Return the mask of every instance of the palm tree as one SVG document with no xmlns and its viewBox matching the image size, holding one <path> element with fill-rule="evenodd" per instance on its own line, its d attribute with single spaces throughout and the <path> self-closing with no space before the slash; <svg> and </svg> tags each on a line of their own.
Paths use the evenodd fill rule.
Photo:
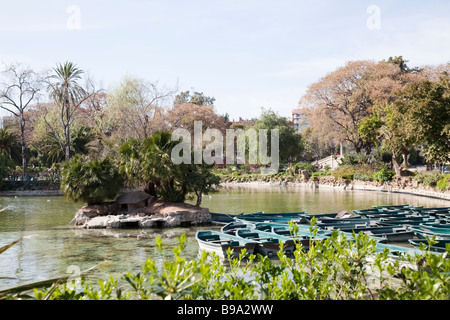
<svg viewBox="0 0 450 320">
<path fill-rule="evenodd" d="M 184 202 L 187 191 L 186 187 L 184 183 L 184 178 L 187 174 L 186 170 L 187 166 L 184 164 L 175 165 L 172 160 L 171 155 L 172 149 L 179 143 L 176 141 L 171 141 L 171 133 L 166 131 L 157 131 L 151 136 L 153 137 L 144 140 L 143 151 L 145 155 L 142 163 L 143 169 L 143 177 L 147 179 L 155 187 L 157 195 L 166 201 L 175 202 Z"/>
<path fill-rule="evenodd" d="M 87 157 L 76 154 L 71 160 L 63 164 L 61 172 L 61 188 L 66 198 L 75 202 L 85 202 L 89 204 L 95 204 L 102 203 L 107 200 L 114 200 L 118 192 L 122 186 L 122 179 L 113 161 L 109 158 L 88 160 Z"/>
<path fill-rule="evenodd" d="M 186 194 L 186 187 L 181 183 L 186 173 L 183 171 L 186 166 L 182 164 L 176 165 L 172 162 L 171 155 L 172 148 L 179 142 L 171 141 L 171 132 L 166 132 L 156 131 L 152 137 L 141 140 L 131 139 L 122 144 L 119 151 L 119 166 L 121 172 L 127 180 L 133 184 L 145 184 L 145 191 L 154 197 L 173 202 L 183 202 Z"/>
<path fill-rule="evenodd" d="M 19 141 L 19 137 L 15 134 L 9 131 L 8 129 L 0 128 L 0 152 L 10 158 L 15 163 L 20 163 L 21 155 L 21 146 Z"/>
<path fill-rule="evenodd" d="M 79 106 L 86 98 L 87 95 L 85 90 L 78 83 L 84 72 L 76 67 L 72 62 L 67 62 L 64 64 L 59 64 L 54 70 L 54 74 L 49 77 L 50 83 L 48 89 L 52 98 L 61 108 L 61 122 L 63 127 L 64 141 L 59 136 L 55 130 L 52 130 L 57 138 L 62 147 L 65 151 L 65 159 L 67 162 L 70 158 L 70 129 L 72 122 L 73 114 Z"/>
</svg>

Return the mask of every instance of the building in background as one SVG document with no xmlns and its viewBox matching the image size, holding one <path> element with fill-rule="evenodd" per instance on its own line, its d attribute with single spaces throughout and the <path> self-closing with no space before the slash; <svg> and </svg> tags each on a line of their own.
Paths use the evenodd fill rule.
<svg viewBox="0 0 450 320">
<path fill-rule="evenodd" d="M 306 128 L 308 124 L 307 123 L 306 116 L 302 109 L 300 108 L 296 108 L 298 109 L 293 109 L 291 113 L 292 113 L 292 122 L 294 126 L 295 129 L 301 132 Z"/>
</svg>

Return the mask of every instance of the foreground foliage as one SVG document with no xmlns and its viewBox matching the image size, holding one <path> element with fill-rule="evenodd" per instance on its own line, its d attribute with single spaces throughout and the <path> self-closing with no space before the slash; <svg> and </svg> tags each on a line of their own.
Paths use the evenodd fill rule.
<svg viewBox="0 0 450 320">
<path fill-rule="evenodd" d="M 381 252 L 376 252 L 376 241 L 364 234 L 353 235 L 355 241 L 351 241 L 343 235 L 334 232 L 329 239 L 318 241 L 311 241 L 310 249 L 306 251 L 298 247 L 293 256 L 287 258 L 281 250 L 278 255 L 278 260 L 274 261 L 260 255 L 251 255 L 245 258 L 243 253 L 239 258 L 229 259 L 224 263 L 212 254 L 203 253 L 198 260 L 189 261 L 183 257 L 183 251 L 186 245 L 186 235 L 181 236 L 177 247 L 173 249 L 174 257 L 161 262 L 150 258 L 143 263 L 141 272 L 125 274 L 121 279 L 110 278 L 94 284 L 82 280 L 82 286 L 77 289 L 71 284 L 64 284 L 41 290 L 34 289 L 34 299 L 78 299 L 82 300 L 137 299 L 224 300 L 284 300 L 288 299 L 315 300 L 329 299 L 344 300 L 356 299 L 367 300 L 377 299 L 427 300 L 448 300 L 450 296 L 450 261 L 447 257 L 450 247 L 445 254 L 436 254 L 423 247 L 423 253 L 412 256 L 404 255 L 394 258 L 387 249 Z M 161 239 L 157 238 L 157 246 L 162 254 L 163 250 Z"/>
</svg>

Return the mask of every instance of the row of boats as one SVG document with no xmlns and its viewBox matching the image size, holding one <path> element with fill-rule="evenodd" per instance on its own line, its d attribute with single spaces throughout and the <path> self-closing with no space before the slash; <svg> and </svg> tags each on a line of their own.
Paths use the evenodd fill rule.
<svg viewBox="0 0 450 320">
<path fill-rule="evenodd" d="M 223 225 L 219 231 L 213 230 L 205 230 L 197 231 L 196 238 L 201 251 L 213 252 L 221 258 L 225 259 L 230 249 L 234 257 L 238 256 L 245 248 L 247 254 L 258 253 L 271 257 L 276 255 L 281 248 L 280 244 L 287 255 L 292 254 L 296 248 L 296 244 L 300 243 L 306 251 L 312 242 L 329 238 L 334 230 L 345 235 L 348 240 L 353 240 L 353 231 L 357 234 L 362 232 L 377 240 L 377 251 L 382 251 L 387 247 L 393 257 L 402 252 L 411 253 L 420 252 L 420 246 L 423 242 L 430 250 L 440 253 L 446 251 L 446 245 L 450 243 L 450 207 L 428 208 L 407 205 L 377 206 L 367 209 L 324 214 L 308 214 L 307 212 L 273 213 L 258 212 L 245 214 L 233 215 L 222 213 L 212 213 L 212 223 Z M 316 233 L 311 235 L 311 222 L 314 217 Z M 295 223 L 298 231 L 293 235 L 290 223 Z M 435 238 L 436 243 L 429 247 L 427 238 Z"/>
</svg>

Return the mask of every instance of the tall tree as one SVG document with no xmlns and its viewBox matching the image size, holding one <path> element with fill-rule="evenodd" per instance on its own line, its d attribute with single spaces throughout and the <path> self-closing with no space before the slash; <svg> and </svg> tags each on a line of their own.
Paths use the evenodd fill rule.
<svg viewBox="0 0 450 320">
<path fill-rule="evenodd" d="M 1 84 L 2 88 L 0 92 L 0 107 L 5 110 L 13 114 L 17 119 L 19 125 L 21 137 L 21 150 L 23 174 L 25 174 L 27 165 L 26 154 L 26 150 L 27 146 L 25 136 L 26 117 L 24 116 L 25 111 L 31 104 L 35 100 L 40 89 L 40 83 L 38 75 L 31 69 L 20 64 L 12 64 L 7 66 L 3 72 L 4 80 Z"/>
<path fill-rule="evenodd" d="M 268 136 L 267 141 L 271 141 L 271 130 L 275 129 L 279 129 L 279 161 L 299 160 L 303 154 L 304 148 L 304 144 L 302 135 L 296 131 L 293 125 L 288 120 L 288 119 L 279 115 L 274 111 L 270 109 L 267 110 L 263 109 L 259 118 L 253 127 L 255 130 L 266 129 Z M 271 152 L 269 143 L 268 149 L 269 155 Z"/>
<path fill-rule="evenodd" d="M 406 87 L 399 95 L 400 99 L 395 103 L 397 108 L 408 109 L 407 113 L 410 114 L 411 121 L 411 133 L 415 136 L 415 141 L 423 147 L 426 160 L 430 162 L 446 163 L 449 159 L 450 151 L 450 78 L 448 74 L 443 73 L 438 82 L 425 81 L 418 83 L 414 83 Z"/>
<path fill-rule="evenodd" d="M 337 143 L 346 142 L 350 144 L 357 153 L 364 151 L 369 155 L 374 143 L 362 138 L 358 129 L 360 121 L 371 116 L 374 105 L 381 103 L 391 103 L 398 99 L 395 93 L 409 83 L 421 81 L 424 77 L 415 69 L 410 69 L 402 57 L 395 57 L 388 60 L 379 62 L 371 61 L 357 61 L 349 62 L 344 66 L 327 75 L 309 87 L 306 93 L 299 102 L 304 106 L 311 127 L 323 137 L 327 137 Z"/>
<path fill-rule="evenodd" d="M 63 137 L 61 137 L 55 127 L 47 121 L 45 114 L 44 119 L 51 130 L 64 150 L 65 156 L 65 160 L 68 161 L 71 156 L 71 139 L 71 130 L 75 117 L 75 113 L 86 100 L 92 95 L 94 90 L 89 91 L 79 83 L 84 72 L 76 67 L 76 65 L 71 62 L 67 62 L 63 64 L 59 64 L 53 69 L 53 73 L 48 78 L 48 90 L 53 101 L 58 105 L 60 112 L 60 121 L 63 133 Z"/>
<path fill-rule="evenodd" d="M 414 126 L 412 119 L 412 115 L 407 105 L 395 103 L 384 105 L 385 118 L 385 122 L 381 129 L 384 139 L 384 144 L 386 148 L 392 151 L 392 164 L 397 176 L 402 176 L 401 161 L 401 156 L 403 155 L 403 162 L 405 167 L 409 166 L 407 160 L 408 151 L 415 145 Z"/>
<path fill-rule="evenodd" d="M 414 147 L 422 147 L 427 162 L 436 162 L 443 163 L 447 162 L 450 152 L 450 95 L 449 76 L 444 72 L 438 81 L 431 81 L 427 80 L 410 84 L 397 93 L 398 99 L 391 103 L 384 103 L 377 106 L 371 116 L 361 121 L 359 127 L 359 131 L 363 139 L 377 144 L 382 142 L 384 147 L 392 151 L 392 163 L 397 175 L 401 175 L 401 156 L 403 156 L 403 166 L 408 168 L 408 152 Z"/>
<path fill-rule="evenodd" d="M 116 118 L 121 120 L 116 123 L 118 130 L 122 137 L 131 137 L 143 139 L 150 137 L 155 132 L 159 130 L 165 129 L 163 118 L 167 101 L 173 94 L 173 90 L 161 86 L 156 82 L 149 82 L 137 77 L 125 76 L 118 85 L 114 87 L 108 92 L 107 101 L 109 110 L 109 114 L 114 114 Z"/>
<path fill-rule="evenodd" d="M 165 118 L 166 122 L 173 128 L 183 128 L 188 130 L 192 134 L 194 134 L 194 121 L 201 121 L 203 130 L 210 128 L 219 129 L 223 134 L 228 127 L 229 127 L 226 118 L 216 113 L 214 106 L 210 105 L 201 106 L 196 104 L 188 103 L 178 103 L 180 104 L 175 104 L 173 108 L 167 111 Z"/>
</svg>

